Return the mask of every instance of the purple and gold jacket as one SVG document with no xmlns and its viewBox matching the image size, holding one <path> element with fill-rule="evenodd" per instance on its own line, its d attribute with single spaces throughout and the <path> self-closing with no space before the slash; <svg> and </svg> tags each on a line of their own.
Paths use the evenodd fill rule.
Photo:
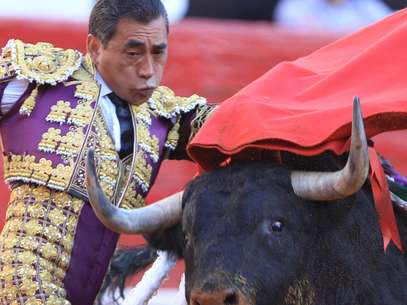
<svg viewBox="0 0 407 305">
<path fill-rule="evenodd" d="M 87 193 L 85 183 L 85 163 L 87 152 L 91 147 L 95 150 L 98 178 L 105 193 L 115 204 L 128 209 L 143 206 L 145 198 L 156 176 L 162 160 L 166 158 L 180 159 L 187 158 L 185 148 L 189 138 L 200 125 L 208 112 L 205 99 L 195 95 L 187 98 L 178 97 L 169 89 L 163 86 L 157 89 L 150 100 L 140 106 L 130 106 L 134 129 L 133 154 L 122 160 L 118 156 L 98 104 L 100 88 L 94 79 L 94 70 L 89 58 L 76 51 L 59 49 L 47 43 L 25 44 L 18 40 L 11 40 L 3 50 L 0 60 L 0 101 L 10 80 L 16 78 L 29 80 L 30 85 L 11 110 L 4 114 L 0 113 L 0 144 L 3 154 L 5 180 L 13 187 L 23 184 L 40 185 L 69 194 L 87 202 Z M 71 303 L 85 305 L 92 304 L 101 284 L 118 238 L 117 234 L 104 227 L 96 217 L 89 204 L 84 204 L 76 217 L 75 236 L 71 250 L 69 265 L 64 277 L 64 286 L 67 298 Z"/>
<path fill-rule="evenodd" d="M 142 206 L 146 195 L 156 176 L 162 160 L 176 149 L 180 142 L 185 143 L 185 139 L 180 139 L 180 130 L 188 130 L 195 109 L 206 104 L 205 99 L 196 95 L 186 98 L 175 96 L 171 90 L 160 86 L 146 104 L 130 107 L 134 126 L 134 154 L 120 161 L 98 105 L 99 87 L 94 78 L 94 72 L 89 58 L 82 56 L 78 51 L 58 49 L 47 43 L 25 44 L 17 40 L 11 40 L 3 51 L 3 57 L 0 63 L 0 98 L 8 80 L 15 77 L 27 79 L 32 83 L 11 111 L 4 115 L 0 121 L 0 131 L 2 138 L 4 161 L 4 176 L 7 183 L 22 182 L 34 183 L 65 192 L 86 200 L 87 196 L 85 184 L 85 159 L 89 148 L 95 149 L 99 178 L 102 188 L 111 201 L 125 208 L 134 208 Z"/>
</svg>

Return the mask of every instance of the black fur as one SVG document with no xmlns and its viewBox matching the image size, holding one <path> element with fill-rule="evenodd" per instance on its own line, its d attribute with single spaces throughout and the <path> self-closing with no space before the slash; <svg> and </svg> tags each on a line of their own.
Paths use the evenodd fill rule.
<svg viewBox="0 0 407 305">
<path fill-rule="evenodd" d="M 186 295 L 189 300 L 194 291 L 209 292 L 221 288 L 237 290 L 249 304 L 258 305 L 304 304 L 321 305 L 405 305 L 407 297 L 407 258 L 392 245 L 384 254 L 383 244 L 369 183 L 365 184 L 361 191 L 345 199 L 331 202 L 313 202 L 299 198 L 293 192 L 290 180 L 291 169 L 328 171 L 337 170 L 345 164 L 346 156 L 338 158 L 327 154 L 318 157 L 306 158 L 284 153 L 283 165 L 261 162 L 250 162 L 237 164 L 200 176 L 188 186 L 183 199 L 183 220 L 177 227 L 154 234 L 149 238 L 157 246 L 174 251 L 181 249 L 186 262 Z M 407 246 L 407 215 L 396 213 L 403 244 Z M 282 230 L 275 230 L 275 223 L 283 224 Z"/>
</svg>

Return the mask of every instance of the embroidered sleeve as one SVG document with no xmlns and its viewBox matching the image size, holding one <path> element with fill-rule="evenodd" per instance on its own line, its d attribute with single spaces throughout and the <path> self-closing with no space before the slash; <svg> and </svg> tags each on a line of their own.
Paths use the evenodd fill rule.
<svg viewBox="0 0 407 305">
<path fill-rule="evenodd" d="M 174 125 L 176 129 L 178 127 L 177 132 L 176 130 L 178 136 L 177 141 L 177 145 L 169 155 L 168 159 L 181 160 L 190 160 L 190 159 L 186 152 L 186 148 L 188 144 L 196 134 L 205 122 L 210 116 L 216 108 L 217 104 L 206 104 L 204 105 L 198 106 L 195 110 L 180 117 L 178 124 L 179 126 Z"/>
<path fill-rule="evenodd" d="M 0 80 L 11 77 L 16 77 L 19 79 L 25 79 L 31 82 L 35 82 L 39 84 L 46 84 L 55 85 L 68 79 L 74 72 L 78 70 L 81 65 L 83 55 L 79 52 L 71 49 L 63 49 L 55 47 L 51 43 L 40 42 L 36 44 L 25 43 L 19 40 L 12 39 L 8 41 L 7 45 L 3 48 L 0 60 Z"/>
</svg>

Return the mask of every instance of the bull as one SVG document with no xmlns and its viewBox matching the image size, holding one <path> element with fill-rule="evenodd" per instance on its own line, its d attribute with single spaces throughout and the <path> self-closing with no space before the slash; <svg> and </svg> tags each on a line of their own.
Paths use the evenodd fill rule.
<svg viewBox="0 0 407 305">
<path fill-rule="evenodd" d="M 152 247 L 173 251 L 185 259 L 186 297 L 188 305 L 407 305 L 407 257 L 393 246 L 384 251 L 370 184 L 367 178 L 369 167 L 366 138 L 359 104 L 355 102 L 352 127 L 351 146 L 349 154 L 339 157 L 327 152 L 319 156 L 307 157 L 286 153 L 282 154 L 282 165 L 271 162 L 239 162 L 203 175 L 191 182 L 184 192 L 182 202 L 170 204 L 161 203 L 131 211 L 126 211 L 113 206 L 104 195 L 97 181 L 92 152 L 88 160 L 88 190 L 92 206 L 103 223 L 117 232 L 143 233 Z M 403 244 L 407 244 L 407 216 L 396 208 L 396 216 Z"/>
</svg>

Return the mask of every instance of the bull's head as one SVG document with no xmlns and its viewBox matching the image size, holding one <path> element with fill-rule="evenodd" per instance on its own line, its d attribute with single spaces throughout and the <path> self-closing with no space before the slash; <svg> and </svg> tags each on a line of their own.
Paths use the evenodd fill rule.
<svg viewBox="0 0 407 305">
<path fill-rule="evenodd" d="M 164 235 L 166 228 L 174 228 L 183 233 L 176 239 L 177 247 L 181 248 L 186 262 L 186 294 L 190 305 L 242 305 L 249 304 L 264 305 L 290 303 L 290 288 L 295 299 L 295 285 L 307 285 L 307 280 L 299 278 L 305 268 L 304 262 L 312 249 L 311 245 L 315 243 L 316 221 L 322 221 L 314 216 L 314 209 L 319 207 L 314 201 L 335 201 L 352 195 L 360 189 L 366 180 L 369 166 L 366 140 L 359 102 L 355 101 L 354 106 L 351 147 L 347 163 L 343 169 L 332 172 L 308 172 L 292 171 L 286 166 L 263 163 L 247 163 L 233 166 L 203 175 L 191 183 L 185 192 L 182 206 L 176 199 L 173 204 L 161 203 L 130 211 L 114 207 L 105 196 L 97 181 L 93 153 L 88 154 L 87 177 L 89 199 L 99 219 L 108 227 L 117 232 L 139 233 L 151 236 L 155 234 Z M 306 298 L 312 299 L 312 292 Z"/>
</svg>

